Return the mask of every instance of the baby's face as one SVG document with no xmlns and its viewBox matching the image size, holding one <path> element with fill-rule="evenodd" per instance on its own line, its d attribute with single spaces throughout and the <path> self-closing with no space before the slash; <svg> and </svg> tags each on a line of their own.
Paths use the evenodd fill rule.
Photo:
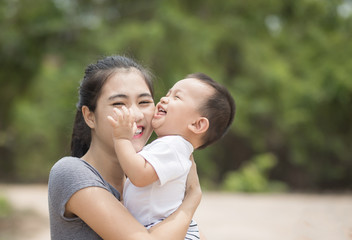
<svg viewBox="0 0 352 240">
<path fill-rule="evenodd" d="M 172 87 L 165 97 L 162 97 L 160 101 L 156 106 L 155 113 L 152 121 L 152 125 L 156 134 L 160 137 L 167 135 L 180 135 L 184 137 L 188 134 L 188 125 L 194 123 L 195 120 L 201 116 L 198 110 L 201 105 L 210 97 L 213 92 L 212 88 L 199 80 L 192 78 L 188 78 L 179 81 Z"/>
</svg>

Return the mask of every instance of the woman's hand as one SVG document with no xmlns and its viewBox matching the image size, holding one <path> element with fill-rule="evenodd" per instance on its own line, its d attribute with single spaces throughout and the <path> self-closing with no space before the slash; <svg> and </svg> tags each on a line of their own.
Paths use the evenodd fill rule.
<svg viewBox="0 0 352 240">
<path fill-rule="evenodd" d="M 197 208 L 201 200 L 202 193 L 198 176 L 196 166 L 196 164 L 194 160 L 193 155 L 191 155 L 192 166 L 188 175 L 186 187 L 186 192 L 185 199 L 188 197 L 193 198 L 195 202 L 198 205 L 196 206 Z"/>
</svg>

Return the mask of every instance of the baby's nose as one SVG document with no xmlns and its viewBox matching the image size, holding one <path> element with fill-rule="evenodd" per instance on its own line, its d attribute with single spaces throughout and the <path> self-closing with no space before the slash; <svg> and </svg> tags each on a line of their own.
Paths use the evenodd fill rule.
<svg viewBox="0 0 352 240">
<path fill-rule="evenodd" d="M 169 100 L 168 101 L 168 97 L 162 97 L 160 100 L 161 103 L 167 104 Z"/>
</svg>

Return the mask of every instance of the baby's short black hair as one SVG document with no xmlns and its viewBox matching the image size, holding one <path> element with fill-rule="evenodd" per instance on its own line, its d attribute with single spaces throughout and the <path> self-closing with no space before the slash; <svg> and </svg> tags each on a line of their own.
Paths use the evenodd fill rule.
<svg viewBox="0 0 352 240">
<path fill-rule="evenodd" d="M 203 138 L 203 143 L 198 149 L 204 148 L 218 140 L 227 132 L 232 123 L 234 119 L 236 109 L 235 102 L 233 98 L 227 89 L 223 86 L 215 81 L 204 73 L 194 73 L 186 76 L 186 78 L 193 78 L 198 80 L 206 84 L 214 89 L 214 93 L 201 105 L 199 110 L 202 115 L 208 119 L 209 123 L 209 127 L 206 133 Z"/>
</svg>

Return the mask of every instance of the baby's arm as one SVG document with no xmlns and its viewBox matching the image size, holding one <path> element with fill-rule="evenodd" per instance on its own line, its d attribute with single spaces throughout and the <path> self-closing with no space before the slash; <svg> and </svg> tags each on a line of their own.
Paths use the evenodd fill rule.
<svg viewBox="0 0 352 240">
<path fill-rule="evenodd" d="M 136 130 L 136 124 L 134 120 L 134 115 L 132 109 L 128 109 L 123 106 L 120 110 L 114 107 L 115 118 L 108 116 L 108 120 L 113 128 L 113 138 L 115 150 L 117 157 L 122 168 L 131 181 L 135 186 L 140 187 L 146 186 L 158 180 L 158 176 L 153 168 L 143 157 L 136 153 L 131 141 Z"/>
</svg>

